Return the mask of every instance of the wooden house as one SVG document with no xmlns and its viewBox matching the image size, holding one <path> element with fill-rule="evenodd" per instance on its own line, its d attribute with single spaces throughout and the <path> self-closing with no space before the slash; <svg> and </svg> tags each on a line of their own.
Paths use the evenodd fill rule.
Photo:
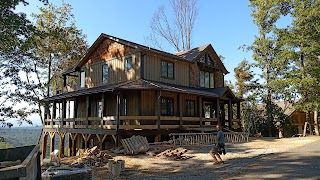
<svg viewBox="0 0 320 180">
<path fill-rule="evenodd" d="M 230 89 L 224 86 L 224 77 L 228 72 L 215 51 L 210 44 L 174 54 L 155 49 L 105 34 L 101 34 L 81 60 L 74 67 L 63 74 L 64 82 L 62 92 L 46 99 L 54 109 L 45 121 L 44 128 L 43 144 L 46 145 L 48 137 L 50 137 L 50 151 L 54 150 L 54 135 L 60 135 L 60 151 L 64 149 L 65 136 L 69 142 L 70 155 L 75 155 L 77 148 L 86 148 L 96 145 L 103 150 L 119 144 L 119 140 L 134 135 L 142 135 L 147 137 L 150 142 L 168 138 L 168 133 L 179 132 L 189 132 L 201 129 L 213 129 L 217 123 L 223 124 L 231 130 L 240 130 L 240 99 L 236 98 Z M 233 112 L 232 106 L 237 106 L 237 112 Z M 77 77 L 77 83 L 69 80 Z"/>
<path fill-rule="evenodd" d="M 292 122 L 295 127 L 295 133 L 298 134 L 303 134 L 305 123 L 306 121 L 307 123 L 306 116 L 306 112 L 300 110 L 296 110 L 293 106 L 292 103 L 281 101 L 282 102 L 277 102 L 276 104 L 283 109 L 284 113 L 285 114 L 291 118 Z M 314 129 L 314 113 L 312 112 L 310 112 L 310 123 L 311 129 Z"/>
</svg>

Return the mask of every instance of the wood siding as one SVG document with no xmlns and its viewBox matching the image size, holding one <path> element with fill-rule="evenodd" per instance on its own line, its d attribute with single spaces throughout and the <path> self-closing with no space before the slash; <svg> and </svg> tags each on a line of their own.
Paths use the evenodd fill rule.
<svg viewBox="0 0 320 180">
<path fill-rule="evenodd" d="M 144 58 L 144 78 L 150 80 L 167 83 L 181 85 L 185 86 L 189 86 L 189 63 L 180 61 L 176 61 L 168 58 L 153 54 L 147 53 Z M 161 61 L 163 60 L 174 63 L 174 79 L 164 78 L 161 75 Z"/>
<path fill-rule="evenodd" d="M 155 91 L 142 91 L 141 94 L 141 106 L 142 116 L 148 116 L 155 115 Z"/>
<path fill-rule="evenodd" d="M 140 78 L 140 70 L 141 66 L 140 59 L 140 52 L 138 52 L 133 49 L 123 45 L 116 42 L 112 42 L 111 40 L 106 40 L 101 43 L 88 59 L 88 61 L 85 65 L 81 67 L 81 70 L 84 70 L 86 74 L 86 79 L 85 83 L 87 88 L 98 86 L 103 84 L 102 79 L 102 65 L 107 63 L 108 67 L 108 81 L 104 84 L 113 84 L 126 81 Z M 128 71 L 125 71 L 124 64 L 124 59 L 132 57 L 132 69 Z"/>
</svg>

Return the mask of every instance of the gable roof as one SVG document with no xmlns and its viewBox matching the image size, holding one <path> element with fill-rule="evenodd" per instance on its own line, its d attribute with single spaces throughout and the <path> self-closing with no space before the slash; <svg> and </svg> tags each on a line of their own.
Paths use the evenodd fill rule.
<svg viewBox="0 0 320 180">
<path fill-rule="evenodd" d="M 233 93 L 231 89 L 227 86 L 228 87 L 217 87 L 219 88 L 210 89 L 210 91 L 216 94 L 220 97 L 224 95 L 225 94 L 230 95 L 233 99 L 234 100 L 241 101 L 239 102 L 244 101 L 243 99 L 239 98 L 236 97 Z"/>
<path fill-rule="evenodd" d="M 225 67 L 221 60 L 214 49 L 211 44 L 207 44 L 207 45 L 200 46 L 189 50 L 183 51 L 181 51 L 174 54 L 178 56 L 179 56 L 188 60 L 189 61 L 193 62 L 202 55 L 205 51 L 210 50 L 212 51 L 215 57 L 216 60 L 217 58 L 217 63 L 220 64 L 221 67 L 225 74 L 227 74 L 229 73 Z"/>
<path fill-rule="evenodd" d="M 196 58 L 209 46 L 210 46 L 210 44 L 206 44 L 208 45 L 205 45 L 191 49 L 190 50 L 182 51 L 175 53 L 175 55 L 179 56 L 186 59 L 190 61 L 192 61 Z"/>
<path fill-rule="evenodd" d="M 146 51 L 162 55 L 168 57 L 172 58 L 186 62 L 191 62 L 184 58 L 171 53 L 170 53 L 156 49 L 136 43 L 126 40 L 116 37 L 102 33 L 96 40 L 93 44 L 88 50 L 87 52 L 76 65 L 73 69 L 75 70 L 85 64 L 87 60 L 89 57 L 100 44 L 101 43 L 105 40 L 108 39 L 113 41 L 130 47 L 139 51 L 143 50 Z"/>
</svg>

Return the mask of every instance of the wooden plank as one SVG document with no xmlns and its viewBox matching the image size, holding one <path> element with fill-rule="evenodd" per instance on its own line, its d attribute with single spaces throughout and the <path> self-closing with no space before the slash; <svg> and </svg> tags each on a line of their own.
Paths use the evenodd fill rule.
<svg viewBox="0 0 320 180">
<path fill-rule="evenodd" d="M 177 129 L 181 126 L 179 125 L 162 125 L 161 124 L 160 129 Z"/>
<path fill-rule="evenodd" d="M 162 121 L 166 121 L 167 120 L 171 121 L 174 120 L 179 121 L 180 119 L 180 117 L 172 116 L 161 116 L 160 119 Z"/>
</svg>

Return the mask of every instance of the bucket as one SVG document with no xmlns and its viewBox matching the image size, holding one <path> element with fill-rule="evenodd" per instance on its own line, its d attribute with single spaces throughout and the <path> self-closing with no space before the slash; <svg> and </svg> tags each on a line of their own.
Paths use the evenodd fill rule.
<svg viewBox="0 0 320 180">
<path fill-rule="evenodd" d="M 125 171 L 125 161 L 123 160 L 118 160 L 117 163 L 120 164 L 121 171 Z"/>
<path fill-rule="evenodd" d="M 116 176 L 120 176 L 121 170 L 121 165 L 118 163 L 114 163 L 112 169 L 112 174 Z"/>
</svg>

